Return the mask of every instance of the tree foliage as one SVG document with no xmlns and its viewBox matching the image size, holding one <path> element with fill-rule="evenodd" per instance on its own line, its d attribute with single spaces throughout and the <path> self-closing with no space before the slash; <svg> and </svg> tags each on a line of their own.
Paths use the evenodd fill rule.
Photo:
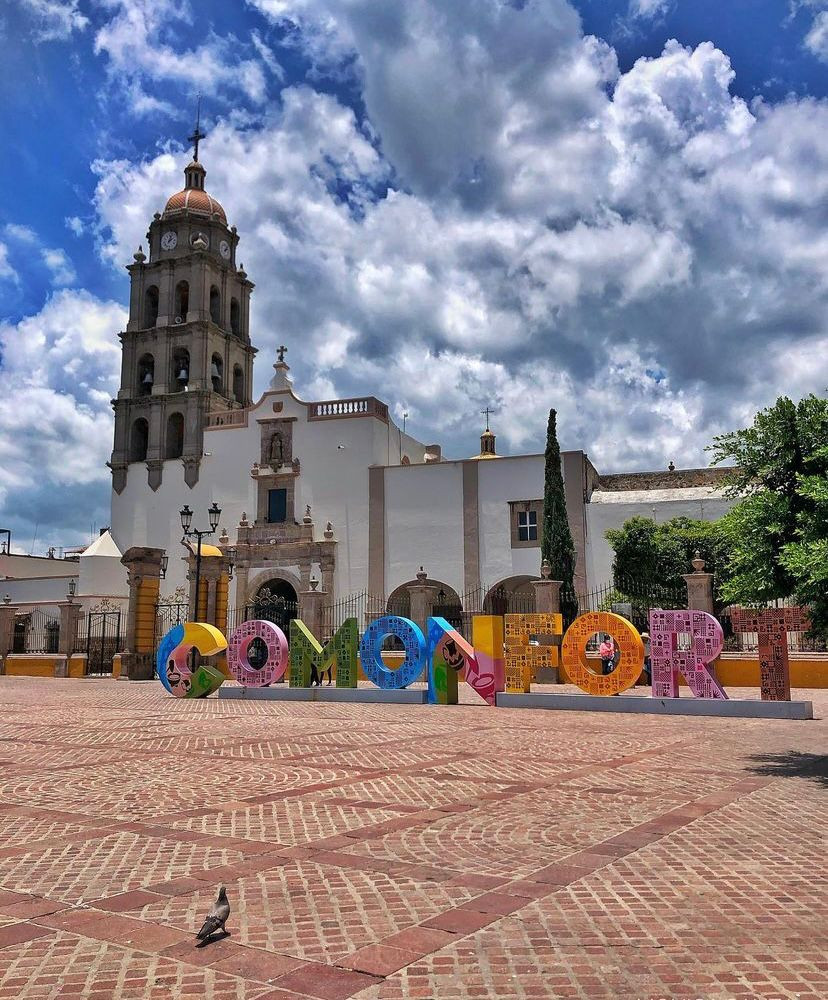
<svg viewBox="0 0 828 1000">
<path fill-rule="evenodd" d="M 700 521 L 685 517 L 678 517 L 662 523 L 641 516 L 628 519 L 621 528 L 607 531 L 606 536 L 614 551 L 613 572 L 614 586 L 620 590 L 632 583 L 643 588 L 656 587 L 678 589 L 684 586 L 683 576 L 692 571 L 691 562 L 697 550 L 706 562 L 706 570 L 722 577 L 726 574 L 727 558 L 727 543 L 716 522 Z"/>
<path fill-rule="evenodd" d="M 563 581 L 562 593 L 566 596 L 574 594 L 575 550 L 567 515 L 560 447 L 557 436 L 556 411 L 551 409 L 549 415 L 545 456 L 545 476 L 543 518 L 541 540 L 541 557 L 549 561 L 551 568 L 551 579 Z"/>
<path fill-rule="evenodd" d="M 730 554 L 728 578 L 720 589 L 725 600 L 749 603 L 792 597 L 811 605 L 814 622 L 823 629 L 828 622 L 827 574 L 825 568 L 828 545 L 828 400 L 810 394 L 796 404 L 784 397 L 757 414 L 752 427 L 716 437 L 712 448 L 715 462 L 730 460 L 737 464 L 730 482 L 731 495 L 742 498 L 719 523 L 728 541 Z"/>
</svg>

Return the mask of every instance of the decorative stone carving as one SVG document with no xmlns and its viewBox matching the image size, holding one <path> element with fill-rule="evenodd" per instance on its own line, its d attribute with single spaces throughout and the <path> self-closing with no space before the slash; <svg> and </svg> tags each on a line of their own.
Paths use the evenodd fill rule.
<svg viewBox="0 0 828 1000">
<path fill-rule="evenodd" d="M 198 481 L 200 472 L 200 458 L 196 456 L 187 456 L 182 459 L 184 465 L 185 475 L 185 482 L 192 489 Z"/>
<path fill-rule="evenodd" d="M 159 460 L 150 460 L 145 463 L 148 471 L 148 484 L 153 491 L 157 491 L 161 487 L 163 472 L 163 461 Z"/>
</svg>

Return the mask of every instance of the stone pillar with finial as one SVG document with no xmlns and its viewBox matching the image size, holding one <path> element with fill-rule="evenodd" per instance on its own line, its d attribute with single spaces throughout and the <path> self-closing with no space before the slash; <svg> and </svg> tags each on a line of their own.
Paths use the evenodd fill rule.
<svg viewBox="0 0 828 1000">
<path fill-rule="evenodd" d="M 561 609 L 560 596 L 562 581 L 551 580 L 551 566 L 548 559 L 544 558 L 541 568 L 541 580 L 536 580 L 532 582 L 535 593 L 535 613 L 560 613 Z"/>
<path fill-rule="evenodd" d="M 697 549 L 692 560 L 693 573 L 682 576 L 687 586 L 687 609 L 703 611 L 710 614 L 714 614 L 713 587 L 713 574 L 704 572 L 706 563 Z"/>
<path fill-rule="evenodd" d="M 318 639 L 322 640 L 323 611 L 324 603 L 327 594 L 325 590 L 319 588 L 319 580 L 314 574 L 309 577 L 308 589 L 300 591 L 299 596 L 298 617 Z"/>
<path fill-rule="evenodd" d="M 75 642 L 77 635 L 79 622 L 83 611 L 82 605 L 76 600 L 74 587 L 71 586 L 65 602 L 60 604 L 60 623 L 58 652 L 69 657 L 74 651 Z"/>
<path fill-rule="evenodd" d="M 422 565 L 416 575 L 417 584 L 408 588 L 410 600 L 410 610 L 409 617 L 425 632 L 428 619 L 432 611 L 434 596 L 434 588 L 427 585 L 428 576 Z"/>
<path fill-rule="evenodd" d="M 535 597 L 535 613 L 540 614 L 559 614 L 561 610 L 560 599 L 560 593 L 562 586 L 562 581 L 551 580 L 551 566 L 548 559 L 544 558 L 541 567 L 541 580 L 532 581 Z M 554 667 L 540 667 L 535 678 L 538 683 L 557 683 L 561 680 L 558 669 Z M 553 645 L 560 648 L 561 636 L 550 635 L 537 637 L 540 645 Z"/>
<path fill-rule="evenodd" d="M 155 625 L 164 550 L 159 548 L 143 547 L 132 547 L 125 552 L 120 561 L 126 567 L 129 592 L 129 599 L 126 628 L 125 647 L 121 657 L 121 677 L 133 680 L 150 680 L 154 677 L 155 661 Z"/>
</svg>

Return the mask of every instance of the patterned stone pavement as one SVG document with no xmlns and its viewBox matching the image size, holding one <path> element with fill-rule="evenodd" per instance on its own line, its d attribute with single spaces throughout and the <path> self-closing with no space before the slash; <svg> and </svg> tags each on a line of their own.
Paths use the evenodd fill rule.
<svg viewBox="0 0 828 1000">
<path fill-rule="evenodd" d="M 513 998 L 667 999 L 828 997 L 828 879 L 825 862 L 828 809 L 828 692 L 796 692 L 815 701 L 815 722 L 662 718 L 495 710 L 471 704 L 450 708 L 174 701 L 157 685 L 101 680 L 2 679 L 0 695 L 0 1000 L 180 1000 L 375 1000 Z M 234 905 L 227 937 L 197 948 L 192 935 L 221 882 Z"/>
</svg>

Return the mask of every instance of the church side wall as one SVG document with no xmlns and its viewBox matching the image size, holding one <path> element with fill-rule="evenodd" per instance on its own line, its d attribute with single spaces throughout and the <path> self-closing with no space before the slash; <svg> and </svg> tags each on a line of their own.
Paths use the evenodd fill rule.
<svg viewBox="0 0 828 1000">
<path fill-rule="evenodd" d="M 421 564 L 430 578 L 446 584 L 462 596 L 464 588 L 463 571 L 463 462 L 447 462 L 433 465 L 415 465 L 385 469 L 385 595 L 401 585 L 414 579 Z"/>
<path fill-rule="evenodd" d="M 732 502 L 705 490 L 698 490 L 696 496 L 672 499 L 655 495 L 648 497 L 623 500 L 623 493 L 593 493 L 593 500 L 586 505 L 587 531 L 587 585 L 590 589 L 612 582 L 613 551 L 605 537 L 606 530 L 621 528 L 625 521 L 634 516 L 650 518 L 660 523 L 681 516 L 704 521 L 713 521 L 723 516 L 732 506 Z"/>
<path fill-rule="evenodd" d="M 480 582 L 487 589 L 512 576 L 526 575 L 540 578 L 540 546 L 524 548 L 511 548 L 510 501 L 531 500 L 542 500 L 544 491 L 544 456 L 526 456 L 477 462 L 479 469 Z"/>
<path fill-rule="evenodd" d="M 236 527 L 243 512 L 255 517 L 254 485 L 250 475 L 251 464 L 258 459 L 258 425 L 251 419 L 252 426 L 211 431 L 205 434 L 205 454 L 202 459 L 199 480 L 192 489 L 185 484 L 183 463 L 179 460 L 164 461 L 162 482 L 157 491 L 151 490 L 147 482 L 147 471 L 144 463 L 129 464 L 126 487 L 120 495 L 113 493 L 111 530 L 114 540 L 122 552 L 133 546 L 149 546 L 165 549 L 169 556 L 168 573 L 161 586 L 162 595 L 171 594 L 178 586 L 186 586 L 185 550 L 180 543 L 182 535 L 179 511 L 186 503 L 194 511 L 193 527 L 209 528 L 207 509 L 215 500 L 223 510 L 218 532 L 225 526 L 234 540 Z M 212 536 L 208 541 L 215 542 L 216 536 Z"/>
</svg>

